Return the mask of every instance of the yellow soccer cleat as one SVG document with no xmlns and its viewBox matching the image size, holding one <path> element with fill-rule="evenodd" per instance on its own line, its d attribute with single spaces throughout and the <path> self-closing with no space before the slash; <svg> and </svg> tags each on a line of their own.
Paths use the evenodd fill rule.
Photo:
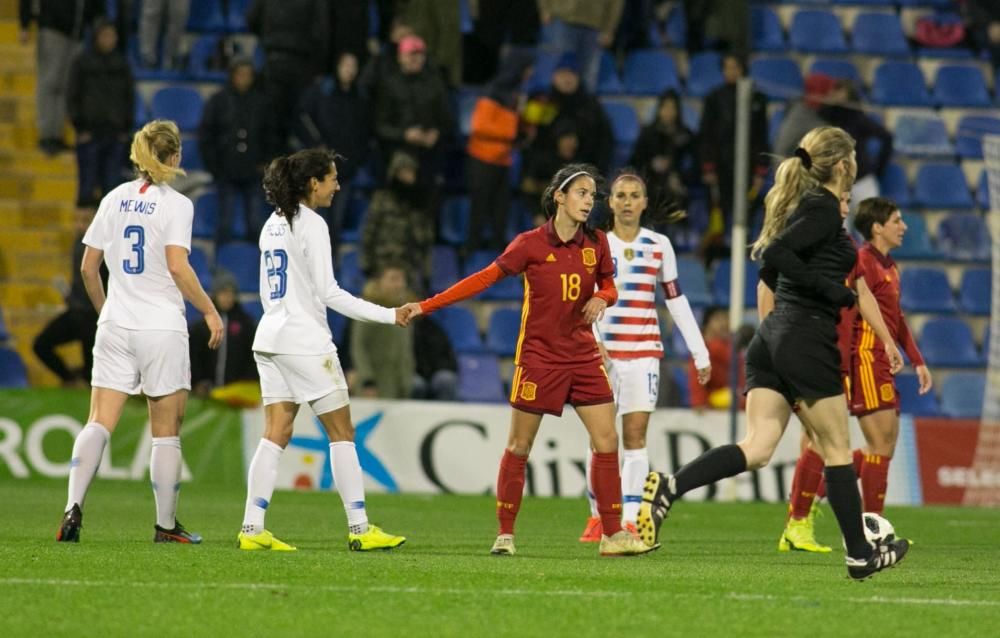
<svg viewBox="0 0 1000 638">
<path fill-rule="evenodd" d="M 795 519 L 789 518 L 784 531 L 779 541 L 778 550 L 783 552 L 793 550 L 820 553 L 828 553 L 832 551 L 830 547 L 818 544 L 814 534 L 814 520 L 819 511 L 815 504 L 805 519 Z"/>
<path fill-rule="evenodd" d="M 240 532 L 238 536 L 238 545 L 241 550 L 297 551 L 297 548 L 286 543 L 274 537 L 270 531 L 265 530 L 257 534 L 248 534 Z"/>
<path fill-rule="evenodd" d="M 386 550 L 395 548 L 403 545 L 406 541 L 406 537 L 390 535 L 384 532 L 377 526 L 369 524 L 367 531 L 361 534 L 349 534 L 348 539 L 348 545 L 350 550 L 355 551 Z"/>
<path fill-rule="evenodd" d="M 516 552 L 516 551 L 512 534 L 500 534 L 496 539 L 494 544 L 490 551 L 491 555 L 504 556 L 513 556 Z"/>
<path fill-rule="evenodd" d="M 647 553 L 660 548 L 660 544 L 656 543 L 651 546 L 647 545 L 638 536 L 625 529 L 622 529 L 611 536 L 602 535 L 599 551 L 601 556 L 633 556 Z"/>
</svg>

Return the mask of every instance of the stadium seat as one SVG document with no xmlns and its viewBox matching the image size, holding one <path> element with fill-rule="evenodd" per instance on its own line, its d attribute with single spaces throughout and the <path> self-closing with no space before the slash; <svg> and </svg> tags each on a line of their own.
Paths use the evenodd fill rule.
<svg viewBox="0 0 1000 638">
<path fill-rule="evenodd" d="M 227 22 L 223 10 L 221 0 L 200 0 L 190 3 L 188 19 L 186 31 L 197 33 L 218 33 L 225 32 L 227 28 Z"/>
<path fill-rule="evenodd" d="M 754 59 L 750 65 L 750 74 L 756 85 L 756 89 L 772 100 L 786 101 L 800 96 L 803 89 L 803 79 L 798 64 L 793 60 L 786 58 Z"/>
<path fill-rule="evenodd" d="M 344 315 L 327 308 L 327 322 L 333 340 L 338 349 L 342 349 L 348 345 L 345 340 L 349 319 Z"/>
<path fill-rule="evenodd" d="M 861 13 L 856 16 L 851 33 L 853 51 L 860 54 L 884 56 L 907 56 L 911 52 L 898 16 L 894 13 Z"/>
<path fill-rule="evenodd" d="M 792 48 L 802 53 L 846 53 L 848 49 L 846 43 L 839 19 L 831 12 L 823 10 L 799 10 L 794 15 L 789 32 L 789 38 Z"/>
<path fill-rule="evenodd" d="M 218 216 L 218 198 L 217 193 L 213 190 L 209 190 L 204 192 L 195 199 L 194 206 L 193 226 L 192 233 L 195 238 L 210 239 L 215 238 L 216 227 Z"/>
<path fill-rule="evenodd" d="M 785 106 L 778 106 L 773 109 L 768 121 L 768 131 L 769 143 L 773 149 L 776 139 L 785 115 Z"/>
<path fill-rule="evenodd" d="M 906 312 L 922 312 L 944 314 L 955 314 L 956 308 L 952 293 L 947 277 L 944 272 L 935 268 L 908 267 L 900 274 L 900 305 Z"/>
<path fill-rule="evenodd" d="M 979 215 L 974 213 L 950 215 L 942 220 L 938 228 L 938 244 L 943 254 L 949 259 L 967 261 L 988 261 L 991 256 L 991 248 L 990 235 L 984 219 Z"/>
<path fill-rule="evenodd" d="M 946 416 L 954 418 L 979 418 L 982 412 L 986 381 L 985 376 L 982 372 L 956 372 L 948 375 L 941 384 L 941 412 Z"/>
<path fill-rule="evenodd" d="M 541 50 L 537 53 L 533 67 L 533 71 L 527 82 L 526 91 L 529 95 L 536 93 L 541 93 L 546 91 L 550 88 L 552 75 L 558 62 L 558 56 L 548 51 Z"/>
<path fill-rule="evenodd" d="M 472 354 L 464 353 L 458 355 L 458 375 L 457 400 L 464 402 L 499 403 L 507 400 L 500 374 L 498 360 L 496 355 L 486 353 L 482 354 Z"/>
<path fill-rule="evenodd" d="M 441 207 L 439 231 L 442 239 L 451 245 L 463 245 L 468 237 L 470 217 L 470 201 L 468 197 L 461 196 L 448 198 Z"/>
<path fill-rule="evenodd" d="M 196 131 L 200 123 L 204 106 L 201 95 L 195 90 L 191 88 L 178 86 L 168 86 L 158 90 L 153 96 L 151 106 L 151 116 L 155 119 L 167 119 L 174 120 L 182 132 L 192 132 Z"/>
<path fill-rule="evenodd" d="M 964 320 L 956 318 L 935 318 L 927 321 L 922 328 L 919 340 L 919 347 L 929 367 L 976 367 L 982 365 L 970 327 Z"/>
<path fill-rule="evenodd" d="M 925 218 L 918 214 L 905 214 L 904 218 L 907 228 L 902 245 L 893 251 L 893 256 L 902 259 L 937 259 L 941 256 L 939 252 L 934 246 L 928 231 Z"/>
<path fill-rule="evenodd" d="M 919 167 L 915 181 L 913 205 L 924 208 L 951 209 L 960 209 L 964 210 L 973 208 L 973 201 L 962 169 L 955 164 L 925 163 Z"/>
<path fill-rule="evenodd" d="M 956 137 L 956 151 L 961 158 L 974 159 L 978 160 L 983 158 L 982 139 L 984 135 L 1000 135 L 1000 118 L 985 116 L 975 116 L 965 115 L 958 122 Z"/>
<path fill-rule="evenodd" d="M 810 73 L 821 73 L 837 79 L 846 79 L 851 81 L 858 90 L 863 89 L 864 83 L 856 66 L 850 61 L 845 59 L 819 58 L 814 61 L 810 67 Z"/>
<path fill-rule="evenodd" d="M 259 293 L 260 277 L 260 252 L 257 246 L 248 242 L 234 241 L 223 244 L 217 248 L 216 257 L 216 266 L 231 272 L 238 282 L 241 293 Z"/>
<path fill-rule="evenodd" d="M 677 388 L 680 401 L 680 407 L 691 407 L 690 396 L 689 378 L 687 372 L 687 366 L 685 361 L 685 365 L 670 366 L 673 381 Z"/>
<path fill-rule="evenodd" d="M 429 316 L 436 320 L 438 324 L 447 335 L 452 346 L 456 353 L 483 353 L 484 349 L 474 314 L 468 309 L 461 306 L 450 306 L 437 311 Z"/>
<path fill-rule="evenodd" d="M 680 90 L 680 83 L 673 57 L 666 52 L 654 49 L 644 49 L 631 52 L 627 57 L 624 64 L 623 81 L 625 92 L 631 95 L 659 95 L 669 89 Z"/>
<path fill-rule="evenodd" d="M 702 52 L 692 55 L 689 59 L 689 65 L 687 81 L 687 96 L 703 98 L 724 82 L 721 70 L 721 57 L 717 52 Z"/>
<path fill-rule="evenodd" d="M 932 100 L 922 73 L 916 65 L 910 62 L 890 61 L 883 63 L 876 68 L 871 91 L 871 101 L 878 105 L 889 106 L 920 106 L 927 107 L 932 106 Z"/>
<path fill-rule="evenodd" d="M 263 315 L 264 311 L 262 303 L 259 298 L 248 302 L 244 302 L 241 304 L 244 310 L 255 322 L 259 322 Z"/>
<path fill-rule="evenodd" d="M 430 279 L 430 291 L 435 294 L 444 290 L 460 279 L 460 273 L 457 253 L 452 246 L 444 245 L 433 245 L 431 252 Z"/>
<path fill-rule="evenodd" d="M 361 230 L 364 226 L 370 202 L 370 198 L 364 193 L 356 189 L 352 189 L 351 197 L 347 205 L 339 240 L 343 243 L 359 243 Z"/>
<path fill-rule="evenodd" d="M 640 123 L 633 107 L 627 103 L 611 102 L 604 102 L 603 106 L 609 120 L 615 141 L 614 156 L 612 162 L 613 166 L 622 166 L 629 158 L 640 131 Z"/>
<path fill-rule="evenodd" d="M 669 46 L 683 48 L 686 46 L 686 36 L 687 26 L 683 3 L 674 3 L 673 7 L 667 17 L 665 28 Z"/>
<path fill-rule="evenodd" d="M 784 32 L 780 20 L 774 11 L 769 6 L 753 5 L 751 9 L 751 41 L 753 50 L 763 52 L 783 52 L 788 49 Z"/>
<path fill-rule="evenodd" d="M 498 308 L 491 313 L 486 338 L 486 346 L 488 350 L 501 357 L 513 357 L 515 353 L 521 325 L 521 311 L 513 308 Z"/>
<path fill-rule="evenodd" d="M 187 171 L 206 171 L 202 158 L 200 148 L 195 136 L 183 136 L 182 141 L 181 167 Z"/>
<path fill-rule="evenodd" d="M 947 107 L 991 107 L 991 102 L 984 78 L 979 68 L 972 66 L 945 65 L 938 68 L 935 78 L 934 91 L 934 99 L 939 105 Z"/>
<path fill-rule="evenodd" d="M 4 347 L 0 349 L 0 388 L 27 388 L 28 384 L 26 368 L 19 354 L 14 350 Z"/>
<path fill-rule="evenodd" d="M 985 169 L 981 172 L 976 193 L 976 204 L 985 210 L 990 210 L 991 203 L 988 180 L 988 174 Z"/>
<path fill-rule="evenodd" d="M 619 77 L 614 58 L 608 50 L 603 50 L 601 56 L 596 94 L 601 95 L 617 95 L 623 93 L 623 87 L 621 79 Z"/>
<path fill-rule="evenodd" d="M 227 0 L 227 6 L 226 27 L 229 32 L 234 33 L 241 33 L 249 31 L 246 19 L 246 15 L 251 4 L 250 0 Z"/>
<path fill-rule="evenodd" d="M 914 157 L 954 156 L 955 150 L 949 139 L 944 121 L 936 115 L 932 114 L 904 114 L 898 118 L 895 125 L 893 146 L 895 151 L 903 155 Z"/>
<path fill-rule="evenodd" d="M 894 380 L 900 400 L 900 408 L 902 413 L 914 416 L 922 416 L 927 417 L 940 415 L 940 407 L 933 389 L 922 395 L 919 392 L 919 380 L 916 374 L 910 373 L 900 373 L 895 376 Z"/>
<path fill-rule="evenodd" d="M 992 288 L 991 271 L 987 269 L 968 269 L 963 272 L 959 292 L 959 305 L 963 312 L 976 315 L 990 315 L 991 309 L 991 292 Z"/>
<path fill-rule="evenodd" d="M 216 35 L 206 35 L 196 39 L 189 50 L 188 65 L 190 74 L 199 81 L 223 82 L 227 79 L 227 71 L 222 68 L 212 68 L 212 62 L 219 50 L 220 44 L 220 38 Z"/>
<path fill-rule="evenodd" d="M 358 250 L 352 250 L 341 255 L 334 275 L 340 287 L 354 295 L 360 295 L 365 283 L 365 278 L 360 266 Z"/>
<path fill-rule="evenodd" d="M 912 205 L 912 197 L 905 169 L 897 163 L 890 163 L 884 170 L 880 178 L 880 187 L 881 195 L 895 201 L 898 206 L 906 208 Z"/>
<path fill-rule="evenodd" d="M 135 92 L 133 113 L 134 121 L 134 128 L 141 128 L 149 119 L 148 107 L 142 94 L 138 90 Z"/>
<path fill-rule="evenodd" d="M 678 277 L 682 291 L 692 306 L 701 307 L 712 305 L 713 301 L 712 295 L 708 288 L 705 268 L 700 261 L 692 257 L 682 256 L 677 258 Z"/>
<path fill-rule="evenodd" d="M 730 303 L 730 284 L 731 268 L 729 258 L 718 260 L 713 275 L 712 288 L 715 304 L 728 307 Z M 747 260 L 746 265 L 744 295 L 744 307 L 756 307 L 756 292 L 758 280 L 758 263 Z"/>
<path fill-rule="evenodd" d="M 209 265 L 208 259 L 204 251 L 199 246 L 192 246 L 189 256 L 189 263 L 196 274 L 203 288 L 210 291 L 212 283 L 212 271 Z"/>
</svg>

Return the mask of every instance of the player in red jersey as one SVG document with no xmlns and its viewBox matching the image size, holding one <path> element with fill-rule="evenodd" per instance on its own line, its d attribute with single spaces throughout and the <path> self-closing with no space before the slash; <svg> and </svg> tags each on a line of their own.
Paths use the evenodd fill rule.
<svg viewBox="0 0 1000 638">
<path fill-rule="evenodd" d="M 497 555 L 514 555 L 514 524 L 523 496 L 527 458 L 544 414 L 561 415 L 565 403 L 572 404 L 590 436 L 593 453 L 592 478 L 604 531 L 600 546 L 601 555 L 621 556 L 641 554 L 654 549 L 621 527 L 621 489 L 613 393 L 591 326 L 617 298 L 612 260 L 605 233 L 587 228 L 585 224 L 595 203 L 600 175 L 592 165 L 570 164 L 557 172 L 542 195 L 542 208 L 548 220 L 543 226 L 517 235 L 496 262 L 429 299 L 405 307 L 413 316 L 429 313 L 478 294 L 504 277 L 524 274 L 525 292 L 510 400 L 513 409 L 508 444 L 501 461 L 496 491 L 499 533 L 490 553 Z"/>
<path fill-rule="evenodd" d="M 842 317 L 839 333 L 841 351 L 849 353 L 845 360 L 845 389 L 851 414 L 857 417 L 866 441 L 866 449 L 853 450 L 853 463 L 861 482 L 864 511 L 883 513 L 890 461 L 894 452 L 899 430 L 899 400 L 884 348 L 875 338 L 871 326 L 860 317 L 853 315 L 848 318 Z M 851 281 L 864 279 L 878 302 L 881 313 L 894 341 L 902 347 L 918 375 L 920 394 L 928 393 L 932 386 L 932 378 L 905 320 L 899 302 L 899 273 L 889 253 L 902 244 L 906 226 L 895 203 L 885 198 L 869 198 L 860 203 L 854 225 L 867 242 L 859 249 L 857 263 L 849 276 Z M 799 524 L 811 509 L 815 497 L 823 497 L 822 460 L 811 447 L 807 447 L 797 463 L 790 505 L 791 515 L 778 549 L 804 549 L 797 546 L 784 547 L 789 528 Z"/>
</svg>

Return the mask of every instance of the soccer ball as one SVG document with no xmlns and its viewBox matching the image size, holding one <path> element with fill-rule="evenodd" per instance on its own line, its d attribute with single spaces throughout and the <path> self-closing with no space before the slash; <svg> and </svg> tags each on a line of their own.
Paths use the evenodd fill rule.
<svg viewBox="0 0 1000 638">
<path fill-rule="evenodd" d="M 878 514 L 866 511 L 863 515 L 863 525 L 866 538 L 873 546 L 894 540 L 895 536 L 895 531 L 893 525 L 885 518 Z"/>
</svg>

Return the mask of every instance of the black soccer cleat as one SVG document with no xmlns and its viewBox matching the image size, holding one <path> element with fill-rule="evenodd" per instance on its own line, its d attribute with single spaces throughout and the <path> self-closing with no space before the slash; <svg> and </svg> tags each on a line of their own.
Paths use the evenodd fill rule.
<svg viewBox="0 0 1000 638">
<path fill-rule="evenodd" d="M 82 512 L 78 504 L 75 504 L 65 513 L 56 536 L 57 542 L 79 542 L 80 536 L 80 530 L 82 527 Z"/>
<path fill-rule="evenodd" d="M 637 529 L 639 536 L 646 545 L 650 547 L 656 545 L 661 526 L 668 516 L 673 502 L 676 498 L 674 477 L 656 472 L 650 472 L 645 482 L 637 523 Z"/>
<path fill-rule="evenodd" d="M 908 552 L 911 543 L 906 539 L 893 539 L 880 541 L 874 549 L 870 558 L 866 561 L 862 559 L 855 559 L 850 557 L 846 558 L 849 576 L 858 581 L 864 580 L 885 569 L 894 567 L 901 562 Z"/>
<path fill-rule="evenodd" d="M 180 522 L 175 520 L 175 527 L 169 530 L 163 528 L 158 525 L 153 526 L 155 527 L 154 543 L 170 543 L 193 544 L 200 544 L 202 541 L 202 535 L 187 531 Z"/>
</svg>

